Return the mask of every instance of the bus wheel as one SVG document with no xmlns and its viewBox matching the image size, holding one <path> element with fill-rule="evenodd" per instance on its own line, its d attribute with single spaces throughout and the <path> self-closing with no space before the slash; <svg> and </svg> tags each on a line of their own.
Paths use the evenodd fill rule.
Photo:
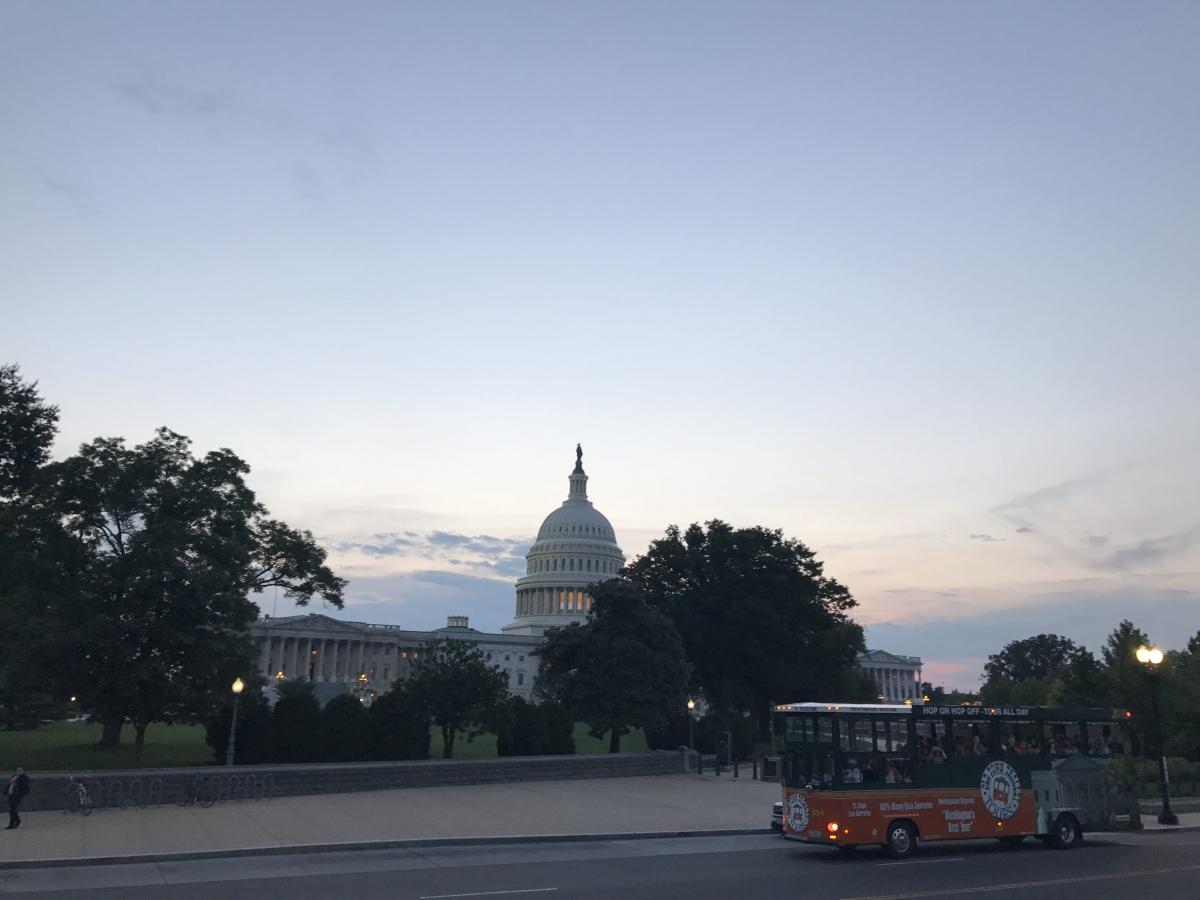
<svg viewBox="0 0 1200 900">
<path fill-rule="evenodd" d="M 915 852 L 917 841 L 915 829 L 910 823 L 903 821 L 891 822 L 888 828 L 885 849 L 888 855 L 894 859 L 906 859 Z"/>
<path fill-rule="evenodd" d="M 1063 813 L 1056 820 L 1051 833 L 1051 844 L 1058 849 L 1070 849 L 1078 845 L 1081 839 L 1081 832 L 1077 820 L 1071 814 Z"/>
</svg>

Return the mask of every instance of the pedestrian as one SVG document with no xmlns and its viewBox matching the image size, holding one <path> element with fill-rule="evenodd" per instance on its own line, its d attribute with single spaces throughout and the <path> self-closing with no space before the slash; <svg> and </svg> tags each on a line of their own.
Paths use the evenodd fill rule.
<svg viewBox="0 0 1200 900">
<path fill-rule="evenodd" d="M 21 802 L 29 792 L 29 779 L 22 767 L 17 767 L 15 775 L 9 781 L 6 790 L 10 820 L 6 830 L 18 828 L 21 823 L 18 811 Z"/>
</svg>

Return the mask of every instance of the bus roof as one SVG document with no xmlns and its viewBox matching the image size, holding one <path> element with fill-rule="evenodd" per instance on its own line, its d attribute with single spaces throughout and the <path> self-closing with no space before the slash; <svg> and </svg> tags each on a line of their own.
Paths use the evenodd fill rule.
<svg viewBox="0 0 1200 900">
<path fill-rule="evenodd" d="M 775 705 L 775 713 L 812 714 L 816 713 L 896 715 L 912 714 L 922 718 L 945 718 L 970 719 L 997 718 L 1052 721 L 1087 721 L 1098 722 L 1117 721 L 1127 717 L 1125 711 L 1099 708 L 1072 708 L 1009 706 L 978 706 L 946 705 L 915 703 L 911 705 L 823 702 L 801 702 Z"/>
</svg>

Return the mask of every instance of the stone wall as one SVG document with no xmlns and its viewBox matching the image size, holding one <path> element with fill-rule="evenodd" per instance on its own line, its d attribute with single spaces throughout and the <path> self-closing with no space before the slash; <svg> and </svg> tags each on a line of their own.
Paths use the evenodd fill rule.
<svg viewBox="0 0 1200 900">
<path fill-rule="evenodd" d="M 511 757 L 468 760 L 433 760 L 367 763 L 246 766 L 118 770 L 66 773 L 30 773 L 31 791 L 22 808 L 26 810 L 61 809 L 65 806 L 71 775 L 84 783 L 98 807 L 178 803 L 190 794 L 227 800 L 455 785 L 676 774 L 686 771 L 682 754 L 676 750 L 652 752 L 563 756 Z"/>
</svg>

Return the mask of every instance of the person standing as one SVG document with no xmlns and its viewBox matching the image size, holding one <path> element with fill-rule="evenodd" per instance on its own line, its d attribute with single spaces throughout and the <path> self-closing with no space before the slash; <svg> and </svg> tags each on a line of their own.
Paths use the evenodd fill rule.
<svg viewBox="0 0 1200 900">
<path fill-rule="evenodd" d="M 10 820 L 6 830 L 18 828 L 21 823 L 19 812 L 20 803 L 29 792 L 29 779 L 22 767 L 17 767 L 15 775 L 9 781 L 6 790 Z"/>
</svg>

